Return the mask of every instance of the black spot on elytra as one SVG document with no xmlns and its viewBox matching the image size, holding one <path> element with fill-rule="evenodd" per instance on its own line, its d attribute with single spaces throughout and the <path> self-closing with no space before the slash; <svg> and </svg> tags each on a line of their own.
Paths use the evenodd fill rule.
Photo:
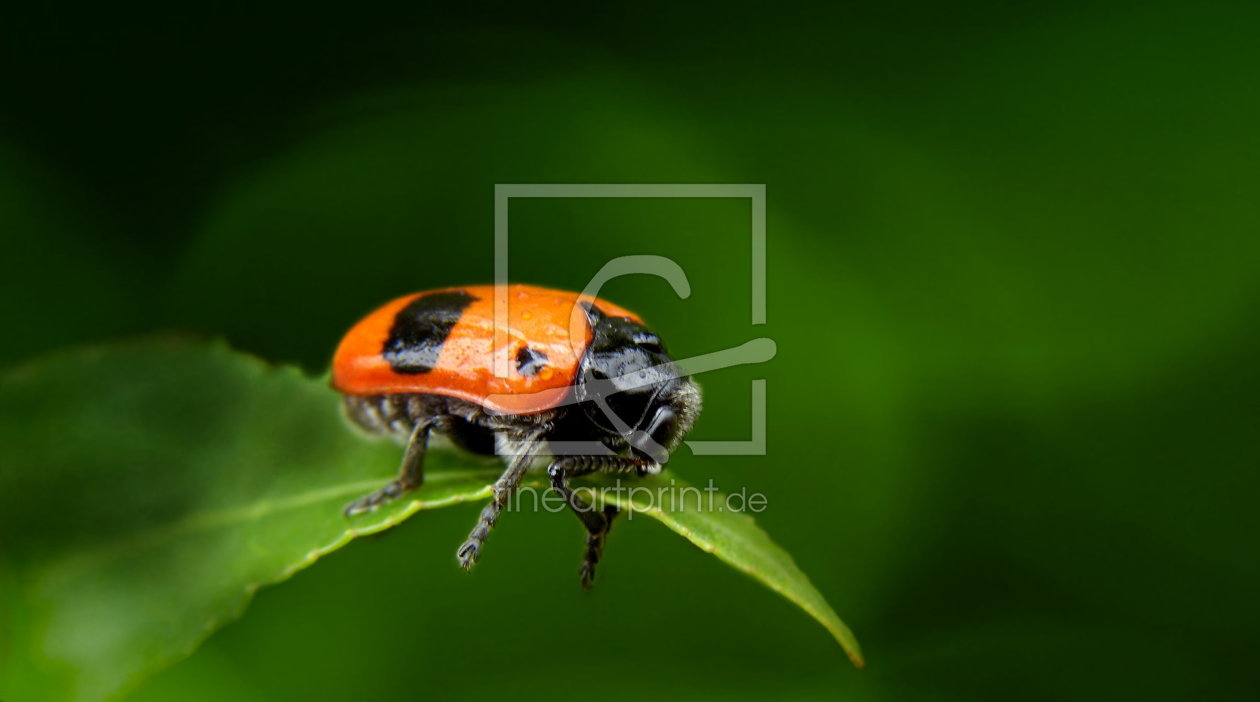
<svg viewBox="0 0 1260 702">
<path fill-rule="evenodd" d="M 546 354 L 526 346 L 522 346 L 515 357 L 518 371 L 521 375 L 528 376 L 532 376 L 538 373 L 545 365 L 548 359 Z"/>
<path fill-rule="evenodd" d="M 465 291 L 435 292 L 417 297 L 398 313 L 381 353 L 394 372 L 402 374 L 417 374 L 429 372 L 436 366 L 442 346 L 467 307 L 478 299 Z"/>
</svg>

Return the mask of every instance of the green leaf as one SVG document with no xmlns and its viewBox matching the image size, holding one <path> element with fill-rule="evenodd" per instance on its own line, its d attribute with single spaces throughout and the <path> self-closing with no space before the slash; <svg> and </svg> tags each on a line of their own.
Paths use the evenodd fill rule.
<svg viewBox="0 0 1260 702">
<path fill-rule="evenodd" d="M 733 511 L 726 496 L 714 491 L 701 491 L 666 472 L 660 476 L 636 481 L 636 489 L 612 491 L 600 490 L 595 493 L 604 497 L 603 501 L 654 517 L 701 549 L 751 576 L 800 607 L 826 627 L 857 667 L 864 667 L 864 662 L 857 639 L 796 564 L 790 555 L 773 541 L 756 523 L 752 517 L 740 511 Z"/>
<path fill-rule="evenodd" d="M 486 499 L 499 469 L 496 462 L 440 450 L 429 453 L 425 486 L 411 497 L 348 521 L 340 511 L 346 502 L 376 488 L 392 476 L 401 450 L 390 442 L 364 440 L 341 418 L 338 397 L 323 380 L 313 380 L 290 368 L 274 368 L 222 346 L 153 341 L 58 354 L 8 374 L 0 382 L 0 535 L 3 556 L 0 583 L 0 698 L 97 700 L 116 696 L 194 650 L 214 630 L 241 614 L 257 588 L 281 581 L 358 536 L 388 529 L 420 510 Z M 610 501 L 654 516 L 707 551 L 762 581 L 822 621 L 860 665 L 855 640 L 798 568 L 746 515 L 696 510 L 684 502 L 645 504 L 640 496 L 604 493 Z"/>
</svg>

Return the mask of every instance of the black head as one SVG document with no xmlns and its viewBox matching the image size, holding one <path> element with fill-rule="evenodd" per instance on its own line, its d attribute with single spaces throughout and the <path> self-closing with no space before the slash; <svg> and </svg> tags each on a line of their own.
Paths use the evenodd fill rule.
<svg viewBox="0 0 1260 702">
<path fill-rule="evenodd" d="M 585 415 L 607 442 L 615 446 L 624 445 L 643 456 L 663 464 L 690 429 L 700 409 L 700 389 L 690 378 L 682 376 L 658 336 L 639 323 L 625 317 L 610 317 L 594 304 L 584 303 L 592 330 L 592 339 L 580 363 L 576 397 Z"/>
</svg>

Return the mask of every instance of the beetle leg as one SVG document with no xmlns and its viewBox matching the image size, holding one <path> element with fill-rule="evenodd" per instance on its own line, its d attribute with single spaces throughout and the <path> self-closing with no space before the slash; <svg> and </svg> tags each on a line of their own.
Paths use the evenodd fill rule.
<svg viewBox="0 0 1260 702">
<path fill-rule="evenodd" d="M 466 570 L 470 570 L 476 562 L 486 539 L 496 522 L 503 508 L 517 489 L 540 447 L 537 437 L 530 437 L 522 441 L 509 443 L 514 454 L 506 469 L 493 485 L 493 497 L 482 510 L 477 523 L 470 533 L 468 539 L 461 545 L 456 554 L 461 566 Z"/>
<path fill-rule="evenodd" d="M 406 492 L 420 487 L 423 483 L 423 474 L 424 462 L 430 431 L 438 421 L 438 417 L 431 417 L 416 422 L 410 435 L 397 478 L 378 490 L 350 503 L 343 510 L 347 517 L 374 510 L 380 506 L 397 498 Z"/>
<path fill-rule="evenodd" d="M 585 589 L 590 589 L 595 578 L 596 567 L 602 557 L 607 535 L 614 519 L 621 510 L 615 505 L 609 504 L 604 506 L 602 516 L 602 528 L 596 532 L 588 531 L 582 563 L 579 569 L 579 577 L 581 586 Z"/>
<path fill-rule="evenodd" d="M 596 567 L 602 556 L 608 532 L 619 509 L 614 505 L 605 505 L 602 511 L 595 511 L 594 507 L 578 496 L 568 485 L 568 478 L 599 472 L 626 472 L 633 471 L 640 475 L 646 475 L 654 469 L 659 470 L 659 465 L 644 459 L 613 456 L 568 456 L 555 459 L 547 470 L 553 489 L 563 496 L 571 509 L 587 530 L 586 546 L 582 563 L 579 570 L 580 581 L 583 588 L 589 589 L 594 580 Z"/>
</svg>

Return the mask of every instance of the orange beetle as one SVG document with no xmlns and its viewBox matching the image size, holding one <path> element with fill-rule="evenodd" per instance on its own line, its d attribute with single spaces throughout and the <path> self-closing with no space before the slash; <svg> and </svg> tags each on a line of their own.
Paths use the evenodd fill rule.
<svg viewBox="0 0 1260 702">
<path fill-rule="evenodd" d="M 348 417 L 371 432 L 393 435 L 407 444 L 398 477 L 383 488 L 346 506 L 347 516 L 369 511 L 422 485 L 424 456 L 430 433 L 442 433 L 464 450 L 501 456 L 508 467 L 494 485 L 494 496 L 456 556 L 464 568 L 471 568 L 501 510 L 536 456 L 550 454 L 549 479 L 587 528 L 587 546 L 580 573 L 582 586 L 590 587 L 616 507 L 595 511 L 568 487 L 568 478 L 599 471 L 656 474 L 692 426 L 701 408 L 700 390 L 691 378 L 681 375 L 658 337 L 632 312 L 603 300 L 569 292 L 524 285 L 454 287 L 409 295 L 387 303 L 356 324 L 341 341 L 333 359 L 333 386 L 344 395 Z"/>
</svg>

